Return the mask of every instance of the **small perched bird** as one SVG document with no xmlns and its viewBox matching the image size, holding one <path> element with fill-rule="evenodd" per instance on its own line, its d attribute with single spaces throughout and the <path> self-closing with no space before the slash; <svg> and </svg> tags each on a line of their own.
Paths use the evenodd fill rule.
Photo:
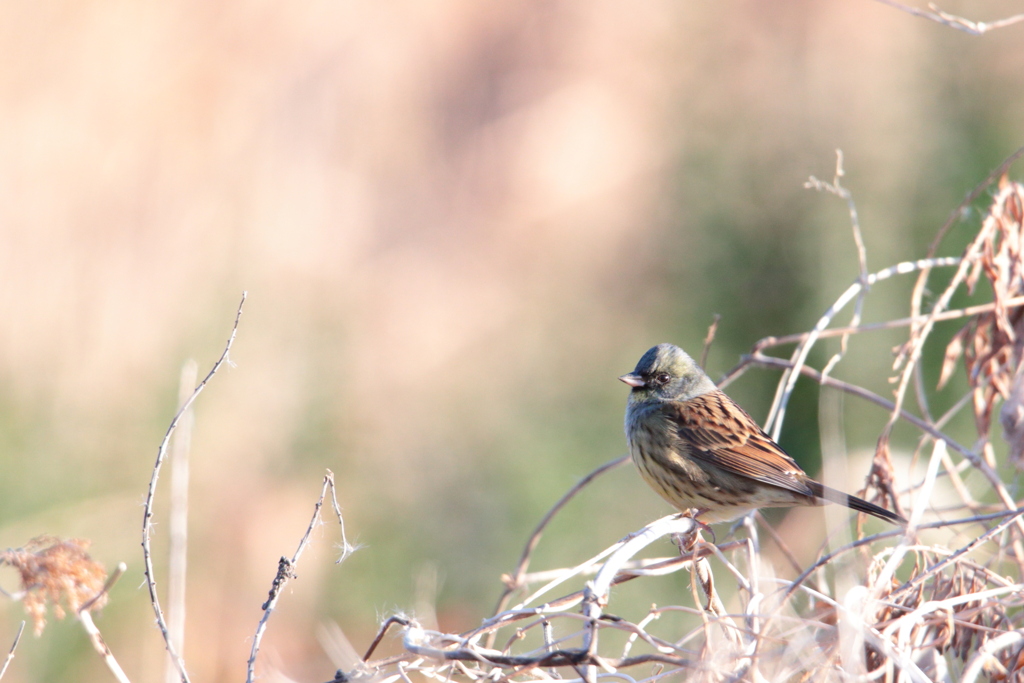
<svg viewBox="0 0 1024 683">
<path fill-rule="evenodd" d="M 897 524 L 906 525 L 904 517 L 869 502 L 822 485 L 808 477 L 798 464 L 741 408 L 714 384 L 704 371 L 683 350 L 671 344 L 661 344 L 646 351 L 633 372 L 618 378 L 632 388 L 625 413 L 625 429 L 630 453 L 644 480 L 662 497 L 681 512 L 692 510 L 696 520 L 711 523 L 729 521 L 757 508 L 823 504 L 828 500 Z"/>
</svg>

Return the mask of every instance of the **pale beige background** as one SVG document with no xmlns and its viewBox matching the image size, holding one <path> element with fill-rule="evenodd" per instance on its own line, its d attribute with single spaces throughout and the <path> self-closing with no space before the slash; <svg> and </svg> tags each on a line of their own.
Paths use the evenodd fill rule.
<svg viewBox="0 0 1024 683">
<path fill-rule="evenodd" d="M 844 148 L 875 268 L 922 255 L 930 236 L 963 194 L 1024 140 L 1024 41 L 1019 26 L 977 39 L 865 0 L 784 3 L 446 2 L 17 2 L 0 5 L 0 547 L 17 546 L 39 533 L 91 538 L 97 559 L 130 565 L 98 623 L 133 681 L 160 680 L 163 655 L 141 580 L 141 506 L 156 447 L 173 412 L 179 368 L 191 356 L 205 371 L 221 351 L 242 289 L 250 293 L 232 360 L 199 401 L 194 441 L 187 658 L 196 681 L 238 681 L 278 556 L 293 553 L 327 466 L 336 472 L 350 533 L 368 546 L 339 569 L 330 563 L 337 530 L 328 524 L 283 599 L 265 643 L 266 663 L 297 680 L 328 680 L 334 671 L 313 635 L 319 622 L 336 619 L 361 651 L 382 614 L 416 606 L 415 578 L 439 572 L 438 616 L 448 629 L 471 627 L 490 609 L 529 529 L 564 490 L 591 468 L 622 453 L 620 375 L 653 343 L 672 340 L 696 351 L 713 312 L 725 316 L 711 366 L 720 373 L 759 337 L 805 329 L 857 272 L 844 206 L 800 187 L 809 174 L 831 177 L 836 146 Z M 572 562 L 666 510 L 624 469 L 572 510 L 539 560 Z M 74 623 L 51 623 L 43 637 L 24 639 L 6 681 L 111 680 Z M 734 390 L 760 419 L 773 376 L 765 374 Z M 963 3 L 943 8 L 990 20 L 1019 10 L 1015 3 Z M 21 607 L 0 599 L 0 649 L 13 638 Z"/>
</svg>

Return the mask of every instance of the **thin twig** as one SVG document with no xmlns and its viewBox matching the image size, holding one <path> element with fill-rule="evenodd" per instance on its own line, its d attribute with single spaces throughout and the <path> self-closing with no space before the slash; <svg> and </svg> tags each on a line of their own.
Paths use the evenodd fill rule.
<svg viewBox="0 0 1024 683">
<path fill-rule="evenodd" d="M 925 322 L 930 316 L 920 315 L 876 323 L 865 324 L 854 327 L 833 328 L 824 330 L 817 335 L 819 339 L 869 332 L 895 329 Z M 998 308 L 995 302 L 946 311 L 933 317 L 936 322 L 960 319 L 994 311 Z M 754 344 L 753 351 L 759 351 L 776 346 L 805 341 L 812 334 L 808 332 L 781 336 L 772 336 L 763 338 Z M 1024 295 L 1007 299 L 1002 306 L 1008 310 L 1024 305 Z M 942 259 L 946 263 L 940 264 L 937 259 L 932 265 L 955 265 L 960 259 Z"/>
<path fill-rule="evenodd" d="M 1019 14 L 990 22 L 977 22 L 942 11 L 933 3 L 929 3 L 930 11 L 924 10 L 906 5 L 895 0 L 875 0 L 881 3 L 915 16 L 927 19 L 951 28 L 976 36 L 980 36 L 991 30 L 1000 28 L 1015 24 L 1024 20 L 1024 14 Z"/>
<path fill-rule="evenodd" d="M 766 530 L 771 538 L 786 560 L 795 571 L 800 572 L 801 568 L 799 562 L 786 543 L 778 533 L 768 522 L 762 513 L 759 510 L 755 512 L 755 518 L 762 528 Z"/>
<path fill-rule="evenodd" d="M 279 561 L 278 570 L 271 587 L 268 598 L 262 606 L 264 612 L 255 633 L 247 666 L 247 683 L 252 683 L 255 679 L 255 663 L 267 624 L 280 596 L 280 592 L 290 579 L 297 578 L 294 569 L 303 552 L 309 543 L 313 530 L 320 521 L 320 512 L 329 489 L 333 492 L 334 488 L 334 480 L 333 473 L 328 470 L 324 478 L 321 493 L 315 505 L 313 514 L 306 531 L 302 537 L 295 552 L 291 558 L 282 556 Z"/>
<path fill-rule="evenodd" d="M 158 626 L 164 639 L 166 649 L 173 660 L 183 683 L 189 683 L 189 678 L 183 661 L 172 642 L 157 594 L 151 547 L 151 529 L 156 487 L 161 467 L 166 456 L 168 444 L 183 415 L 225 362 L 229 362 L 229 352 L 235 339 L 247 292 L 243 292 L 236 314 L 231 332 L 222 354 L 206 376 L 176 413 L 159 447 L 148 488 L 144 511 L 142 542 L 146 581 L 152 606 L 154 610 Z"/>
<path fill-rule="evenodd" d="M 588 582 L 584 592 L 583 613 L 586 620 L 582 651 L 596 657 L 598 642 L 597 620 L 601 617 L 603 607 L 608 603 L 611 587 L 622 566 L 632 558 L 635 554 L 655 541 L 669 535 L 684 535 L 692 533 L 697 527 L 693 518 L 679 515 L 674 515 L 653 522 L 640 531 L 628 537 L 604 564 L 593 581 Z M 596 682 L 596 670 L 588 667 L 587 678 Z"/>
<path fill-rule="evenodd" d="M 88 635 L 95 650 L 102 656 L 107 667 L 115 677 L 119 683 L 130 683 L 130 681 L 104 640 L 101 634 L 92 619 L 91 614 L 88 610 L 83 610 L 78 613 L 79 620 Z"/>
<path fill-rule="evenodd" d="M 862 285 L 855 303 L 855 309 L 849 327 L 857 328 L 862 317 L 863 307 L 869 288 L 868 279 L 866 247 L 864 241 L 859 219 L 857 208 L 850 191 L 841 185 L 841 179 L 845 174 L 843 166 L 843 153 L 841 149 L 836 149 L 836 168 L 833 183 L 829 184 L 811 176 L 805 187 L 828 192 L 835 195 L 846 202 L 849 214 L 855 244 L 857 251 L 859 271 L 859 280 Z M 846 353 L 849 339 L 849 335 L 842 335 L 840 342 L 840 351 L 831 358 L 822 373 L 827 376 Z"/>
<path fill-rule="evenodd" d="M 978 454 L 960 444 L 927 422 L 868 390 L 861 387 L 837 380 L 831 377 L 824 377 L 818 372 L 803 365 L 799 372 L 814 379 L 824 386 L 831 386 L 866 399 L 889 410 L 891 414 L 903 419 L 935 438 L 945 441 L 949 447 L 966 457 L 989 481 L 1006 508 L 1011 511 L 1016 510 L 1016 504 L 1008 490 L 992 467 Z M 743 362 L 751 362 L 761 365 L 792 368 L 792 362 L 759 354 L 746 357 Z M 1024 532 L 1024 520 L 1016 520 L 1017 527 Z"/>
<path fill-rule="evenodd" d="M 391 616 L 382 624 L 375 638 L 362 658 L 363 662 L 367 662 L 391 626 L 397 624 L 408 627 L 411 623 L 409 619 L 397 616 Z"/>
<path fill-rule="evenodd" d="M 361 548 L 360 544 L 350 544 L 347 538 L 344 519 L 342 512 L 337 500 L 336 489 L 334 482 L 334 475 L 332 471 L 328 469 L 327 474 L 331 480 L 330 492 L 331 496 L 332 507 L 338 520 L 341 534 L 341 554 L 335 562 L 335 564 L 341 564 L 355 552 Z"/>
<path fill-rule="evenodd" d="M 2 679 L 15 655 L 15 651 L 19 643 L 25 628 L 26 622 L 22 621 L 9 651 L 4 661 L 2 666 L 0 666 L 0 679 Z"/>
<path fill-rule="evenodd" d="M 539 542 L 544 530 L 557 513 L 584 488 L 599 476 L 628 462 L 630 457 L 626 455 L 605 463 L 592 471 L 584 477 L 565 493 L 545 515 L 531 534 L 522 553 L 516 568 L 513 574 L 504 578 L 506 588 L 498 602 L 493 614 L 497 614 L 505 609 L 512 594 L 521 588 L 533 552 Z"/>
<path fill-rule="evenodd" d="M 430 634 L 414 624 L 406 628 L 403 638 L 403 645 L 408 652 L 428 658 L 448 661 L 457 660 L 476 662 L 502 667 L 535 667 L 592 665 L 604 667 L 623 668 L 654 662 L 664 663 L 679 667 L 692 667 L 696 665 L 694 661 L 658 653 L 654 653 L 620 659 L 606 658 L 588 653 L 584 650 L 554 650 L 539 656 L 524 656 L 506 655 L 497 651 L 474 648 L 440 649 L 432 644 Z"/>
<path fill-rule="evenodd" d="M 911 328 L 910 338 L 897 359 L 895 368 L 901 363 L 905 363 L 899 377 L 899 382 L 896 394 L 895 406 L 879 440 L 880 443 L 887 441 L 898 416 L 898 411 L 902 406 L 913 371 L 923 351 L 924 344 L 936 322 L 936 317 L 948 308 L 949 301 L 967 277 L 977 258 L 981 253 L 988 235 L 994 228 L 994 224 L 989 221 L 983 223 L 982 228 L 967 248 L 951 280 L 933 306 L 931 312 L 920 326 Z"/>
<path fill-rule="evenodd" d="M 925 342 L 934 326 L 937 316 L 947 309 L 949 302 L 962 283 L 968 281 L 969 273 L 986 249 L 987 241 L 997 228 L 997 222 L 990 213 L 983 221 L 978 233 L 965 250 L 960 264 L 955 274 L 932 307 L 932 311 L 923 324 L 911 329 L 910 337 L 897 357 L 894 369 L 898 369 L 901 363 L 905 363 L 899 377 L 899 383 L 895 396 L 894 407 L 878 441 L 880 451 L 887 442 L 900 413 L 912 373 L 921 356 Z M 1000 499 L 1009 511 L 1015 509 L 1017 504 L 989 462 L 985 458 L 968 457 L 972 464 L 981 471 L 991 483 Z M 920 293 L 916 286 L 922 284 L 927 271 L 922 271 L 921 276 L 915 286 L 914 299 L 914 313 L 918 312 Z M 1024 538 L 1024 520 L 1017 519 L 1016 526 L 1019 534 Z M 1019 561 L 1022 549 L 1018 538 L 1016 549 Z M 1007 166 L 1018 155 L 1014 155 L 1003 164 Z M 999 193 L 1012 191 L 1012 186 L 1008 186 Z M 1023 147 L 1019 152 L 1024 153 Z"/>
<path fill-rule="evenodd" d="M 491 633 L 512 623 L 537 616 L 551 615 L 562 610 L 569 609 L 582 602 L 586 591 L 581 590 L 547 602 L 538 607 L 526 609 L 516 609 L 503 612 L 485 621 L 480 627 L 461 634 L 458 638 L 471 641 L 478 640 L 482 635 Z M 643 576 L 660 576 L 677 571 L 688 566 L 692 561 L 709 555 L 713 552 L 709 544 L 703 544 L 697 550 L 641 568 L 632 568 L 628 563 L 624 565 L 621 571 L 612 581 L 612 587 Z M 719 551 L 726 552 L 747 546 L 743 539 L 717 545 Z M 616 549 L 621 545 L 617 543 L 611 548 Z M 606 556 L 610 553 L 603 553 L 599 556 Z M 664 519 L 670 519 L 673 515 Z"/>
<path fill-rule="evenodd" d="M 1004 633 L 982 644 L 968 662 L 960 679 L 962 683 L 974 683 L 982 672 L 985 666 L 995 659 L 995 653 L 999 651 L 1019 644 L 1024 638 L 1024 631 L 1017 630 Z"/>
<path fill-rule="evenodd" d="M 927 258 L 934 257 L 950 229 L 957 221 L 961 220 L 971 206 L 984 192 L 988 186 L 1004 175 L 1024 154 L 1024 146 L 1020 146 L 1018 150 L 1008 157 L 971 190 L 964 199 L 950 214 L 940 228 L 928 249 Z M 922 317 L 921 312 L 922 303 L 925 296 L 925 288 L 932 270 L 929 266 L 921 270 L 910 294 L 910 316 L 914 318 Z M 932 315 L 936 322 L 943 312 L 933 310 Z M 925 315 L 920 324 L 924 325 L 927 318 Z"/>
<path fill-rule="evenodd" d="M 704 342 L 700 359 L 700 368 L 706 368 L 709 352 L 716 335 L 718 325 L 721 318 L 721 314 L 715 313 L 711 324 L 708 329 Z"/>
<path fill-rule="evenodd" d="M 109 575 L 102 588 L 96 595 L 79 607 L 79 612 L 90 610 L 99 600 L 109 593 L 112 588 L 127 570 L 127 566 L 124 562 L 120 562 L 115 568 L 115 570 Z"/>
<path fill-rule="evenodd" d="M 787 584 L 785 593 L 787 597 L 803 584 L 807 577 L 840 555 L 860 547 L 882 540 L 903 535 L 904 531 L 900 529 L 883 532 L 867 537 L 854 540 L 822 557 L 795 579 Z M 942 521 L 919 525 L 918 529 L 930 529 L 945 528 L 963 524 L 977 523 L 998 519 L 1003 521 L 996 528 L 1001 529 L 1021 515 L 1024 511 L 1001 511 L 995 513 L 954 520 Z M 906 588 L 909 584 L 905 585 L 892 591 L 893 595 Z M 981 543 L 983 539 L 976 539 L 970 547 L 972 548 Z M 986 533 L 986 540 L 990 537 Z"/>
<path fill-rule="evenodd" d="M 1007 512 L 1006 518 L 993 527 L 964 546 L 925 570 L 899 587 L 891 591 L 890 595 L 896 595 L 914 586 L 965 554 L 998 535 L 1011 524 L 1018 520 L 1024 513 L 1024 509 Z M 922 525 L 918 528 L 927 528 L 932 525 Z"/>
<path fill-rule="evenodd" d="M 78 618 L 84 629 L 89 636 L 95 650 L 102 656 L 107 667 L 120 683 L 129 683 L 129 680 L 117 661 L 92 619 L 90 609 L 94 605 L 109 592 L 126 571 L 127 565 L 121 561 L 110 575 L 102 588 L 97 594 L 78 609 Z"/>
<path fill-rule="evenodd" d="M 853 300 L 866 288 L 895 276 L 939 265 L 952 265 L 960 263 L 959 259 L 928 259 L 901 263 L 871 274 L 862 279 L 858 278 L 827 310 L 792 355 L 792 368 L 787 370 L 780 381 L 764 427 L 774 439 L 778 440 L 789 399 L 795 386 L 797 378 L 814 344 L 835 317 L 849 302 Z"/>
<path fill-rule="evenodd" d="M 799 371 L 824 386 L 832 387 L 860 397 L 891 411 L 894 407 L 894 403 L 862 387 L 830 377 L 824 377 L 815 369 L 804 366 Z M 933 425 L 901 408 L 899 416 L 920 429 L 931 437 L 945 441 L 950 448 L 970 459 L 981 461 L 980 456 L 939 430 Z M 793 368 L 793 363 L 787 360 L 756 353 L 744 358 L 741 364 L 750 364 L 768 367 Z M 736 371 L 735 367 L 730 374 Z"/>
<path fill-rule="evenodd" d="M 927 251 L 926 258 L 930 259 L 934 257 L 941 243 L 949 231 L 964 215 L 972 203 L 980 197 L 991 184 L 1007 173 L 1009 169 L 1024 153 L 1023 145 L 1007 158 L 980 183 L 971 190 L 949 216 L 934 238 Z M 927 281 L 931 272 L 931 267 L 921 269 L 911 294 L 911 316 L 917 319 L 921 314 L 921 307 Z M 942 313 L 934 310 L 933 315 Z"/>
</svg>

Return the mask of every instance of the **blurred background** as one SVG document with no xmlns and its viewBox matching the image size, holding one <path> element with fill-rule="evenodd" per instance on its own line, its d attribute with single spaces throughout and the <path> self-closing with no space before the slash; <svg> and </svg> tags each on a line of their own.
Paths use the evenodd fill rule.
<svg viewBox="0 0 1024 683">
<path fill-rule="evenodd" d="M 625 452 L 621 423 L 627 388 L 617 381 L 652 344 L 670 340 L 697 354 L 714 313 L 723 316 L 707 368 L 717 378 L 760 338 L 806 330 L 858 273 L 845 203 L 802 188 L 809 174 L 831 180 L 839 147 L 864 228 L 870 270 L 923 256 L 935 232 L 966 193 L 1024 141 L 1024 26 L 974 37 L 866 0 L 775 3 L 447 2 L 34 2 L 0 4 L 0 511 L 0 547 L 19 547 L 39 533 L 91 539 L 95 559 L 130 567 L 96 623 L 133 681 L 162 680 L 163 648 L 142 583 L 141 508 L 157 448 L 175 409 L 180 368 L 192 357 L 204 375 L 223 348 L 243 289 L 249 293 L 231 360 L 199 399 L 193 436 L 186 658 L 195 681 L 239 681 L 279 556 L 292 554 L 309 520 L 325 468 L 334 470 L 349 537 L 365 546 L 338 568 L 336 524 L 323 525 L 282 598 L 263 645 L 262 671 L 302 680 L 328 680 L 335 668 L 318 643 L 317 630 L 333 620 L 362 653 L 383 616 L 400 609 L 460 631 L 488 616 L 530 530 L 558 497 L 589 470 Z M 669 509 L 626 467 L 602 478 L 558 517 L 535 556 L 536 569 L 575 564 Z M 111 680 L 76 623 L 52 621 L 41 638 L 24 637 L 6 681 Z M 782 442 L 814 474 L 820 470 L 818 389 L 800 384 Z M 837 373 L 889 396 L 890 349 L 905 332 L 860 339 Z M 849 490 L 859 488 L 885 413 L 845 400 Z M 764 420 L 778 374 L 755 369 L 728 389 L 759 420 Z M 865 314 L 869 322 L 906 315 L 910 279 L 876 287 Z M 685 577 L 623 590 L 644 605 L 689 591 Z M 942 5 L 976 20 L 993 20 L 1020 10 L 1010 1 Z M 166 573 L 166 475 L 161 483 L 155 534 L 158 580 Z M 0 598 L 0 648 L 5 652 L 23 615 L 20 605 Z M 773 515 L 784 536 L 798 518 L 823 528 L 820 511 Z M 970 216 L 943 247 L 954 254 L 978 226 Z M 13 591 L 18 576 L 0 567 L 0 586 Z M 909 429 L 894 444 L 914 445 Z"/>
</svg>

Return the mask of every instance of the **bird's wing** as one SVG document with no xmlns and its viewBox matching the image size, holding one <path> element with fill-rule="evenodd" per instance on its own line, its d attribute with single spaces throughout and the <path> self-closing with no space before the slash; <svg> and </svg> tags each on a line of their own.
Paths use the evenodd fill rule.
<svg viewBox="0 0 1024 683">
<path fill-rule="evenodd" d="M 665 410 L 676 429 L 682 452 L 695 459 L 739 476 L 743 476 L 804 495 L 813 496 L 813 491 L 804 481 L 806 475 L 796 462 L 769 436 L 762 430 L 754 420 L 723 392 L 717 390 L 685 401 L 666 403 Z"/>
</svg>

